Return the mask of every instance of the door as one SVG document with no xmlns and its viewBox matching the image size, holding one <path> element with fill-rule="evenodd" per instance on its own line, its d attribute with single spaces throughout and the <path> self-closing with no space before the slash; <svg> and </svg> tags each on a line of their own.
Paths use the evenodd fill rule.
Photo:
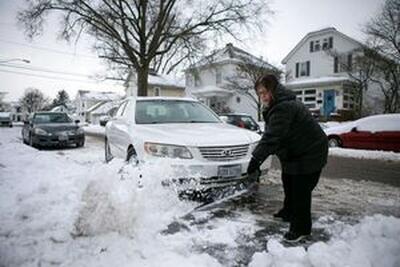
<svg viewBox="0 0 400 267">
<path fill-rule="evenodd" d="M 115 116 L 111 120 L 111 122 L 108 131 L 108 135 L 107 135 L 110 147 L 111 153 L 112 155 L 123 158 L 125 157 L 126 149 L 124 146 L 124 141 L 122 136 L 124 136 L 123 131 L 127 131 L 127 127 L 125 127 L 126 123 L 124 120 L 123 114 L 125 110 L 128 103 L 129 102 L 125 101 L 120 106 Z"/>
<path fill-rule="evenodd" d="M 323 112 L 324 116 L 327 118 L 329 118 L 331 113 L 335 112 L 336 111 L 335 102 L 335 90 L 325 90 L 324 93 Z"/>
</svg>

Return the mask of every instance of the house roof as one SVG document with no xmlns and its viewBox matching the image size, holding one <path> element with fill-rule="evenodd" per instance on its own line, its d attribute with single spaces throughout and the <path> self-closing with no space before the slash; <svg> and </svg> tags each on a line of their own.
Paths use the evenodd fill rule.
<svg viewBox="0 0 400 267">
<path fill-rule="evenodd" d="M 285 85 L 288 89 L 301 88 L 312 86 L 325 85 L 338 83 L 343 82 L 351 82 L 351 78 L 344 76 L 328 76 L 324 77 L 315 78 L 307 79 L 303 79 L 291 81 L 286 83 Z"/>
<path fill-rule="evenodd" d="M 148 84 L 151 85 L 167 86 L 177 88 L 175 89 L 180 89 L 184 90 L 185 86 L 184 81 L 177 79 L 174 77 L 170 75 L 160 74 L 154 74 L 150 73 L 148 76 Z M 130 71 L 128 77 L 126 81 L 126 83 L 127 83 L 133 80 L 136 75 L 135 71 Z"/>
<path fill-rule="evenodd" d="M 96 100 L 100 101 L 115 100 L 121 99 L 121 96 L 116 93 L 112 92 L 91 91 L 86 90 L 79 90 L 78 93 L 80 96 L 82 100 Z"/>
<path fill-rule="evenodd" d="M 122 100 L 120 101 L 114 101 L 102 102 L 94 108 L 92 109 L 91 107 L 91 113 L 94 114 L 99 114 L 99 115 L 108 113 L 111 109 L 116 108 L 121 104 Z M 89 110 L 88 111 L 89 113 Z"/>
<path fill-rule="evenodd" d="M 155 85 L 170 86 L 175 87 L 179 89 L 185 89 L 185 85 L 183 81 L 175 79 L 175 78 L 170 75 L 150 74 L 148 79 L 148 83 L 151 85 Z"/>
<path fill-rule="evenodd" d="M 233 94 L 231 90 L 221 88 L 217 86 L 209 85 L 207 86 L 199 87 L 199 88 L 192 91 L 191 93 L 196 96 L 205 96 L 224 95 L 231 95 Z"/>
<path fill-rule="evenodd" d="M 205 57 L 196 63 L 190 66 L 186 71 L 197 68 L 202 67 L 213 64 L 219 64 L 227 62 L 247 63 L 262 67 L 275 69 L 275 67 L 262 59 L 251 54 L 237 47 L 233 46 L 232 42 L 225 45 L 225 47 L 214 51 L 213 53 Z"/>
<path fill-rule="evenodd" d="M 333 27 L 327 27 L 329 28 L 324 28 L 319 30 L 307 33 L 301 40 L 289 53 L 282 61 L 282 64 L 286 64 L 289 59 L 297 52 L 297 50 L 301 48 L 308 40 L 309 39 L 319 35 L 331 33 L 334 33 L 339 35 L 345 39 L 356 44 L 357 45 L 363 46 L 364 45 L 360 42 L 349 36 L 342 33 L 335 28 Z"/>
</svg>

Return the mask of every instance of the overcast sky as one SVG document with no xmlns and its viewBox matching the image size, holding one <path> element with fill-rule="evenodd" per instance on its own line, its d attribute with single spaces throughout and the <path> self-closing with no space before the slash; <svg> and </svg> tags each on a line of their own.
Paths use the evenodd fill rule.
<svg viewBox="0 0 400 267">
<path fill-rule="evenodd" d="M 17 27 L 15 17 L 19 9 L 24 8 L 25 0 L 0 0 L 0 66 L 0 92 L 8 92 L 6 100 L 17 100 L 26 88 L 31 87 L 40 88 L 48 97 L 54 97 L 57 91 L 63 89 L 67 90 L 71 97 L 75 97 L 76 91 L 80 89 L 114 91 L 123 94 L 124 90 L 122 84 L 110 81 L 96 82 L 86 77 L 98 74 L 106 74 L 106 67 L 103 62 L 97 59 L 89 41 L 80 41 L 78 45 L 68 44 L 61 40 L 57 40 L 56 35 L 58 28 L 56 22 L 45 26 L 45 35 L 31 42 L 24 37 L 23 30 Z M 269 18 L 270 23 L 266 27 L 265 33 L 244 42 L 236 45 L 258 56 L 262 56 L 271 63 L 277 65 L 308 32 L 327 27 L 334 27 L 338 30 L 360 41 L 366 39 L 361 30 L 363 25 L 378 12 L 385 0 L 305 0 L 301 1 L 287 0 L 275 0 L 270 4 L 275 14 Z M 17 60 L 8 63 L 18 67 L 5 67 L 3 62 L 16 58 L 22 58 L 30 60 L 29 64 Z M 38 68 L 43 71 L 31 71 Z"/>
</svg>

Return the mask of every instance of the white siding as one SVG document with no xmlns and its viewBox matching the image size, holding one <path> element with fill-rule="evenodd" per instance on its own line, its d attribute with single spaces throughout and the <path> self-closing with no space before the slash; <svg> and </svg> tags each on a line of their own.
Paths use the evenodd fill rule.
<svg viewBox="0 0 400 267">
<path fill-rule="evenodd" d="M 310 76 L 302 77 L 297 78 L 300 79 L 315 78 L 319 77 L 335 75 L 334 70 L 334 61 L 332 56 L 328 55 L 326 51 L 322 50 L 318 51 L 310 52 L 310 41 L 321 40 L 321 41 L 325 38 L 333 37 L 333 49 L 340 53 L 347 53 L 360 46 L 356 43 L 345 38 L 341 34 L 329 32 L 329 33 L 322 34 L 317 36 L 308 38 L 304 43 L 293 55 L 288 61 L 286 65 L 286 70 L 290 75 L 291 79 L 296 79 L 296 63 L 301 62 L 310 61 Z"/>
</svg>

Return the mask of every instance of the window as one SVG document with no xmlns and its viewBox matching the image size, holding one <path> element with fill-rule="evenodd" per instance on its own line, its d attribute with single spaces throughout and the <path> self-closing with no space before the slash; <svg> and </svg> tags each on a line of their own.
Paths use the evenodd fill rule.
<svg viewBox="0 0 400 267">
<path fill-rule="evenodd" d="M 302 91 L 295 91 L 293 92 L 297 95 L 302 95 Z"/>
<path fill-rule="evenodd" d="M 311 89 L 309 90 L 305 90 L 305 94 L 315 94 L 316 92 L 316 90 L 315 89 Z"/>
<path fill-rule="evenodd" d="M 299 73 L 301 77 L 304 76 L 309 76 L 310 74 L 310 61 L 308 61 L 300 63 L 299 72 Z"/>
<path fill-rule="evenodd" d="M 305 102 L 311 101 L 315 101 L 317 99 L 314 97 L 305 97 Z"/>
<path fill-rule="evenodd" d="M 155 87 L 154 90 L 154 96 L 160 96 L 161 94 L 161 89 L 159 87 Z"/>
<path fill-rule="evenodd" d="M 314 50 L 314 41 L 311 41 L 310 44 L 310 52 L 313 52 Z"/>
<path fill-rule="evenodd" d="M 325 50 L 327 50 L 329 47 L 329 43 L 327 38 L 324 38 L 323 41 L 322 49 Z"/>
<path fill-rule="evenodd" d="M 222 74 L 220 69 L 218 67 L 216 70 L 216 84 L 220 84 L 222 81 Z"/>
<path fill-rule="evenodd" d="M 306 76 L 310 76 L 310 61 L 305 61 L 307 62 L 300 62 L 296 63 L 296 78 L 299 77 Z"/>
<path fill-rule="evenodd" d="M 353 62 L 352 58 L 352 54 L 351 53 L 347 55 L 347 65 L 348 71 L 352 71 L 352 66 Z"/>
<path fill-rule="evenodd" d="M 343 108 L 348 108 L 348 103 L 343 103 Z"/>
<path fill-rule="evenodd" d="M 349 98 L 349 96 L 348 95 L 344 95 L 343 98 L 343 100 L 348 100 Z"/>
<path fill-rule="evenodd" d="M 237 95 L 236 102 L 239 103 L 241 102 L 241 98 L 238 96 Z"/>
<path fill-rule="evenodd" d="M 321 40 L 316 40 L 315 42 L 314 51 L 320 51 L 321 50 L 320 41 Z"/>
</svg>

